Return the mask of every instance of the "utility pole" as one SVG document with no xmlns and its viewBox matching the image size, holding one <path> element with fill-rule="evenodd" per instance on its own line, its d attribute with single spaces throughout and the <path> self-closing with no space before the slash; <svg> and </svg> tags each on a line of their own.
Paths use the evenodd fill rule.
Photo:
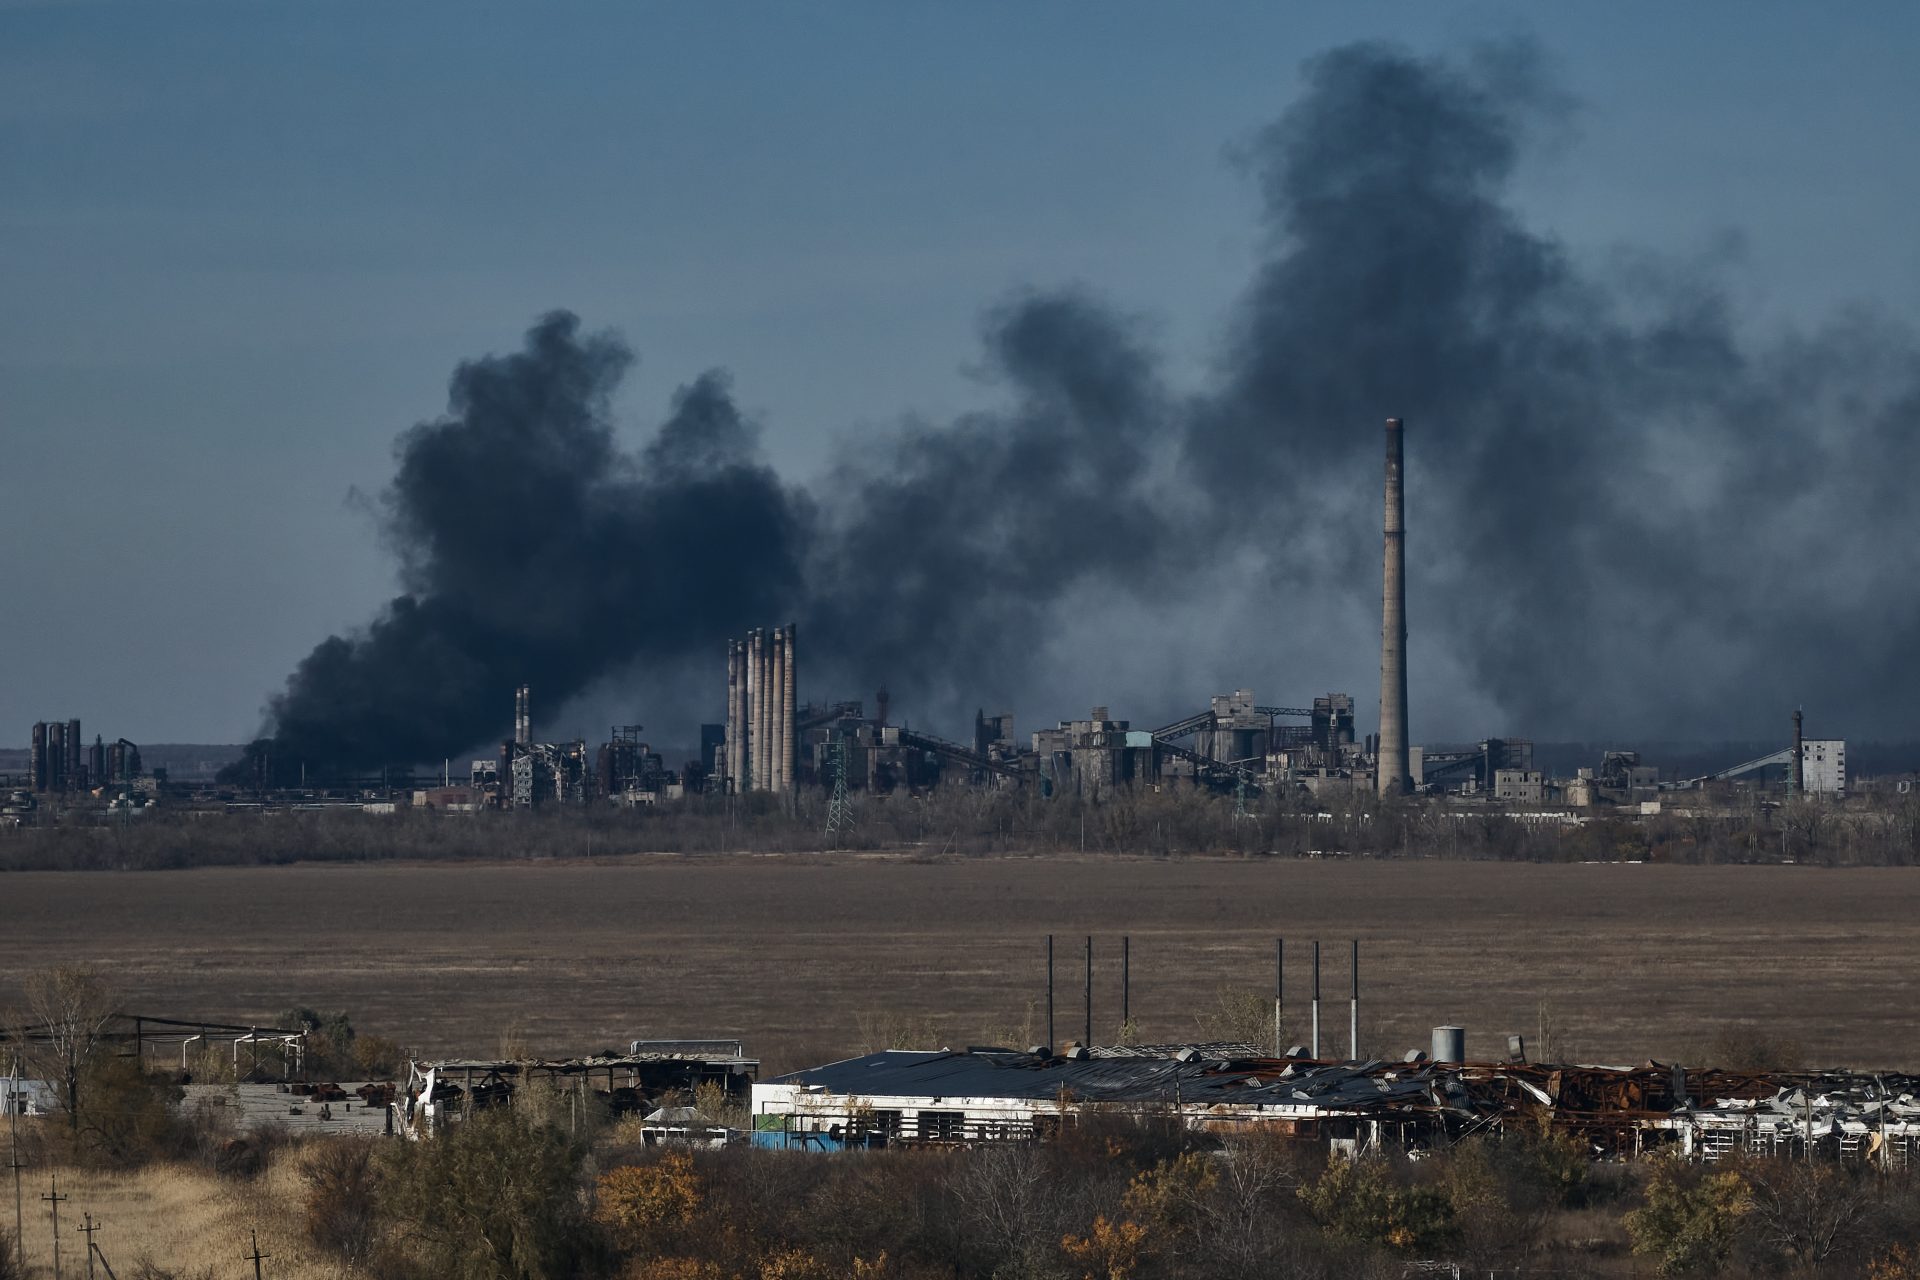
<svg viewBox="0 0 1920 1280">
<path fill-rule="evenodd" d="M 94 1234 L 99 1228 L 99 1224 L 92 1219 L 89 1211 L 83 1214 L 83 1226 L 82 1230 L 87 1240 L 87 1268 L 88 1280 L 94 1280 L 95 1275 L 94 1262 Z"/>
<path fill-rule="evenodd" d="M 1092 1019 L 1091 1000 L 1093 959 L 1093 936 L 1087 935 L 1085 945 L 1085 1027 L 1083 1043 L 1090 1051 L 1092 1045 Z"/>
<path fill-rule="evenodd" d="M 1276 965 L 1276 977 L 1274 997 L 1273 1048 L 1273 1055 L 1276 1059 L 1281 1057 L 1284 1051 L 1282 1043 L 1282 1010 L 1284 974 L 1284 938 L 1276 937 L 1275 955 Z"/>
<path fill-rule="evenodd" d="M 248 1256 L 254 1265 L 255 1280 L 262 1280 L 262 1269 L 261 1264 L 263 1259 L 272 1256 L 264 1254 L 258 1249 L 257 1236 L 257 1230 L 250 1230 L 250 1236 L 252 1244 L 251 1252 Z"/>
<path fill-rule="evenodd" d="M 1354 939 L 1351 943 L 1350 973 L 1351 977 L 1350 1016 L 1350 1059 L 1357 1062 L 1360 1056 L 1358 1050 L 1359 964 L 1358 940 Z"/>
<path fill-rule="evenodd" d="M 52 1255 L 54 1280 L 60 1280 L 61 1271 L 60 1258 L 60 1243 L 58 1217 L 58 1205 L 70 1197 L 59 1194 L 57 1188 L 57 1174 L 50 1176 L 50 1192 L 41 1196 L 42 1200 L 49 1203 L 52 1217 Z"/>
<path fill-rule="evenodd" d="M 1046 1054 L 1051 1055 L 1060 1042 L 1054 1039 L 1054 935 L 1047 934 L 1046 939 Z"/>
<path fill-rule="evenodd" d="M 1316 939 L 1312 945 L 1312 1012 L 1311 1033 L 1312 1053 L 1314 1060 L 1319 1061 L 1321 1056 L 1320 1041 L 1320 943 Z"/>
<path fill-rule="evenodd" d="M 24 1163 L 20 1160 L 17 1132 L 17 1120 L 21 1104 L 19 1060 L 17 1054 L 13 1060 L 7 1106 L 8 1110 L 10 1146 L 10 1166 L 12 1170 L 15 1194 L 15 1242 L 18 1268 L 24 1277 L 26 1271 L 23 1220 L 23 1202 L 21 1172 Z"/>
</svg>

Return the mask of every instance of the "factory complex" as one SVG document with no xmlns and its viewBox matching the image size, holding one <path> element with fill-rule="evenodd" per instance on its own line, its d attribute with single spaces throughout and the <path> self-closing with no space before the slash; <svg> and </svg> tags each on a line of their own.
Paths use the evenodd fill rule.
<svg viewBox="0 0 1920 1280">
<path fill-rule="evenodd" d="M 726 642 L 721 720 L 701 725 L 699 757 L 673 769 L 634 724 L 611 726 L 603 742 L 536 740 L 531 682 L 515 687 L 512 728 L 495 753 L 430 771 L 419 765 L 351 776 L 308 776 L 301 761 L 296 788 L 274 772 L 276 744 L 264 739 L 209 787 L 168 789 L 162 771 L 143 772 L 139 747 L 124 739 L 84 746 L 78 719 L 34 724 L 26 775 L 0 781 L 0 824 L 31 825 L 64 808 L 137 815 L 163 796 L 187 807 L 359 807 L 378 814 L 408 808 L 454 813 L 663 804 L 691 797 L 818 794 L 842 812 L 855 794 L 920 793 L 951 787 L 1014 789 L 1041 797 L 1069 795 L 1096 802 L 1131 789 L 1197 788 L 1237 799 L 1278 794 L 1322 803 L 1353 793 L 1434 796 L 1547 821 L 1598 810 L 1637 815 L 1658 813 L 1677 790 L 1843 799 L 1850 790 L 1845 740 L 1804 737 L 1801 712 L 1793 711 L 1791 740 L 1758 756 L 1687 777 L 1664 773 L 1633 750 L 1605 750 L 1564 777 L 1549 773 L 1527 738 L 1489 737 L 1475 743 L 1411 745 L 1408 705 L 1403 423 L 1389 418 L 1385 435 L 1379 732 L 1364 732 L 1353 695 L 1336 691 L 1269 704 L 1248 687 L 1213 695 L 1202 709 L 1168 723 L 1143 728 L 1096 705 L 1087 716 L 1020 733 L 1012 711 L 976 712 L 970 740 L 957 740 L 894 721 L 885 688 L 871 700 L 801 699 L 800 632 L 793 621 L 756 629 Z"/>
</svg>

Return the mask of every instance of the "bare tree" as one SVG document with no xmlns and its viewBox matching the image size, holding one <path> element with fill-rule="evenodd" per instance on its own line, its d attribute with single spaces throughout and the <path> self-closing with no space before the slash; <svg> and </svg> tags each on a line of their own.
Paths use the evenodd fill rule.
<svg viewBox="0 0 1920 1280">
<path fill-rule="evenodd" d="M 82 1107 L 81 1086 L 87 1067 L 99 1047 L 108 1022 L 113 1015 L 113 1004 L 107 986 L 95 969 L 82 966 L 62 966 L 30 972 L 23 983 L 26 999 L 25 1013 L 14 1028 L 23 1062 L 32 1073 L 59 1084 L 70 1130 L 79 1131 Z"/>
<path fill-rule="evenodd" d="M 1758 1162 L 1746 1171 L 1750 1189 L 1753 1242 L 1764 1244 L 1803 1271 L 1810 1271 L 1833 1259 L 1855 1240 L 1856 1228 L 1875 1211 L 1877 1187 L 1856 1171 L 1837 1164 L 1814 1164 L 1792 1161 Z"/>
<path fill-rule="evenodd" d="M 1061 1180 L 1048 1172 L 1039 1149 L 1028 1145 L 996 1144 L 971 1152 L 953 1189 L 977 1236 L 996 1259 L 995 1274 L 1010 1279 L 1042 1275 L 1053 1244 L 1060 1238 L 1056 1223 Z"/>
</svg>

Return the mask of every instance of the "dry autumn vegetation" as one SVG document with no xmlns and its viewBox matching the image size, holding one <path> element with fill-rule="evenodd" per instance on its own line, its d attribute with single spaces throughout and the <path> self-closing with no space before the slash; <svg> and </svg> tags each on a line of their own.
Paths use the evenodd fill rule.
<svg viewBox="0 0 1920 1280">
<path fill-rule="evenodd" d="M 50 1034 L 13 1043 L 31 1076 L 57 1083 L 54 1114 L 22 1122 L 20 1158 L 27 1184 L 64 1194 L 67 1261 L 78 1268 L 76 1221 L 96 1225 L 97 1256 L 130 1280 L 204 1280 L 240 1274 L 256 1244 L 285 1280 L 837 1280 L 1215 1280 L 1406 1276 L 1411 1263 L 1441 1263 L 1469 1275 L 1914 1278 L 1920 1271 L 1920 1175 L 1861 1165 L 1742 1160 L 1701 1167 L 1659 1158 L 1634 1165 L 1594 1164 L 1571 1138 L 1516 1130 L 1465 1138 L 1442 1150 L 1352 1159 L 1270 1133 L 1207 1134 L 1185 1129 L 1163 1114 L 1089 1111 L 1047 1143 L 821 1154 L 734 1147 L 699 1151 L 646 1145 L 638 1126 L 531 1085 L 507 1108 L 477 1112 L 424 1140 L 234 1132 L 207 1110 L 182 1111 L 174 1078 L 142 1071 L 95 1035 L 111 997 L 96 973 L 68 968 L 28 976 L 31 1014 Z M 25 1240 L 28 1274 L 46 1274 L 53 1247 L 51 1213 L 33 1213 Z M 358 1036 L 345 1016 L 311 1015 L 326 1053 L 350 1062 Z M 11 1250 L 0 1250 L 0 1280 L 12 1280 Z"/>
<path fill-rule="evenodd" d="M 415 811 L 371 816 L 351 808 L 329 811 L 196 812 L 162 806 L 135 822 L 100 823 L 91 812 L 53 813 L 0 839 L 0 870 L 145 869 L 322 862 L 576 858 L 663 850 L 685 855 L 913 851 L 928 856 L 1107 854 L 1169 858 L 1218 855 L 1291 857 L 1331 849 L 1364 856 L 1543 862 L 1643 859 L 1676 863 L 1796 863 L 1839 866 L 1920 865 L 1920 792 L 1856 796 L 1842 803 L 1811 799 L 1778 808 L 1760 806 L 1757 796 L 1716 800 L 1681 796 L 1675 810 L 1642 818 L 1600 808 L 1577 826 L 1512 821 L 1501 809 L 1379 797 L 1363 792 L 1319 798 L 1289 791 L 1245 798 L 1186 787 L 1111 790 L 1099 796 L 1041 796 L 1034 787 L 1005 790 L 952 786 L 921 793 L 861 794 L 852 825 L 826 837 L 827 795 L 816 789 L 795 795 L 697 796 L 651 809 L 586 808 L 467 816 Z"/>
<path fill-rule="evenodd" d="M 1411 1263 L 1441 1261 L 1468 1274 L 1565 1276 L 1844 1277 L 1908 1280 L 1920 1270 L 1909 1242 L 1920 1229 L 1920 1182 L 1864 1169 L 1750 1161 L 1706 1170 L 1671 1163 L 1594 1167 L 1565 1140 L 1543 1136 L 1470 1139 L 1419 1160 L 1341 1157 L 1255 1133 L 1222 1139 L 1182 1132 L 1155 1118 L 1096 1118 L 1049 1144 L 823 1155 L 738 1148 L 690 1151 L 641 1146 L 631 1126 L 569 1122 L 565 1109 L 533 1097 L 521 1108 L 481 1113 L 425 1142 L 331 1137 L 265 1144 L 258 1161 L 225 1167 L 188 1145 L 144 1160 L 103 1162 L 63 1150 L 57 1172 L 71 1223 L 88 1212 L 117 1274 L 145 1280 L 189 1280 L 242 1274 L 256 1238 L 271 1275 L 289 1280 L 440 1280 L 1113 1280 L 1404 1277 Z M 42 1214 L 29 1232 L 30 1266 L 45 1275 L 50 1245 Z M 31 1177 L 54 1173 L 38 1149 Z"/>
</svg>

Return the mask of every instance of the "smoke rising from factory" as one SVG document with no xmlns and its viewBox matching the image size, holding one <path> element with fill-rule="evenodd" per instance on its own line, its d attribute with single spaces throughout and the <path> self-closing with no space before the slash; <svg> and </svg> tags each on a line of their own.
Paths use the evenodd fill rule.
<svg viewBox="0 0 1920 1280">
<path fill-rule="evenodd" d="M 1530 138 L 1562 128 L 1568 107 L 1537 50 L 1510 44 L 1447 61 L 1364 43 L 1309 62 L 1302 95 L 1243 151 L 1260 193 L 1265 246 L 1207 387 L 1172 388 L 1140 323 L 1083 288 L 1023 294 L 986 316 L 985 364 L 1005 391 L 998 405 L 942 424 L 907 423 L 849 449 L 811 491 L 773 474 L 719 372 L 695 380 L 639 452 L 622 451 L 607 409 L 632 353 L 563 312 L 541 319 L 519 352 L 466 362 L 453 375 L 447 415 L 403 433 L 381 521 L 401 566 L 401 592 L 364 631 L 320 643 L 268 708 L 281 757 L 359 765 L 434 757 L 502 735 L 508 690 L 528 680 L 548 707 L 614 675 L 717 668 L 727 638 L 768 617 L 796 617 L 809 652 L 804 697 L 855 695 L 884 679 L 903 704 L 970 713 L 975 689 L 1046 690 L 1035 656 L 1063 601 L 1090 590 L 1135 602 L 1153 621 L 1112 645 L 1151 644 L 1204 624 L 1191 606 L 1199 569 L 1243 568 L 1248 651 L 1333 598 L 1359 602 L 1350 649 L 1373 653 L 1379 594 L 1377 456 L 1381 418 L 1407 417 L 1409 611 L 1416 725 L 1424 675 L 1444 659 L 1517 727 L 1541 736 L 1660 731 L 1745 732 L 1774 718 L 1783 695 L 1817 706 L 1856 736 L 1896 731 L 1920 709 L 1902 657 L 1920 643 L 1920 604 L 1908 590 L 1920 551 L 1907 485 L 1920 454 L 1920 361 L 1913 338 L 1888 320 L 1852 313 L 1817 331 L 1764 340 L 1744 332 L 1712 276 L 1672 263 L 1591 268 L 1515 214 L 1508 190 Z"/>
</svg>

